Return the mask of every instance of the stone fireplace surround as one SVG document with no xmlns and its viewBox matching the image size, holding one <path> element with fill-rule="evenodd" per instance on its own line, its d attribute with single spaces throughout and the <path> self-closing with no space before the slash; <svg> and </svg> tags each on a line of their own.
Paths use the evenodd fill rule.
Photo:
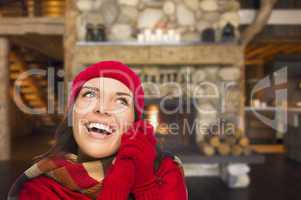
<svg viewBox="0 0 301 200">
<path fill-rule="evenodd" d="M 235 0 L 77 0 L 76 5 L 80 13 L 77 17 L 77 25 L 78 41 L 85 41 L 86 29 L 87 24 L 91 25 L 95 27 L 99 24 L 105 25 L 108 40 L 113 41 L 132 41 L 137 39 L 138 34 L 147 29 L 151 30 L 160 29 L 164 32 L 171 29 L 180 34 L 183 41 L 200 41 L 200 34 L 206 29 L 211 28 L 215 30 L 215 35 L 216 41 L 221 40 L 222 30 L 228 22 L 236 29 L 235 35 L 239 37 L 238 27 L 240 22 L 240 18 L 238 12 L 240 8 L 239 2 Z"/>
<path fill-rule="evenodd" d="M 234 122 L 239 132 L 244 133 L 244 101 L 245 86 L 244 47 L 234 41 L 227 43 L 218 42 L 214 43 L 203 43 L 196 39 L 196 35 L 199 37 L 200 32 L 195 25 L 179 27 L 179 30 L 183 29 L 185 34 L 190 35 L 181 38 L 188 38 L 179 43 L 170 44 L 150 43 L 140 44 L 135 41 L 138 33 L 144 29 L 137 29 L 137 17 L 134 18 L 134 25 L 118 27 L 119 19 L 107 26 L 108 33 L 112 34 L 109 41 L 105 42 L 83 42 L 83 26 L 78 26 L 85 21 L 85 18 L 90 11 L 80 12 L 72 0 L 67 0 L 66 18 L 68 18 L 65 29 L 65 56 L 66 64 L 65 70 L 68 81 L 72 80 L 75 74 L 89 64 L 97 62 L 101 60 L 118 60 L 129 65 L 140 74 L 143 80 L 154 82 L 159 85 L 162 84 L 160 76 L 168 80 L 168 74 L 180 74 L 188 69 L 192 71 L 191 77 L 195 77 L 187 85 L 197 85 L 205 81 L 217 83 L 224 82 L 233 83 L 229 94 L 222 96 L 215 102 L 210 101 L 203 103 L 201 100 L 200 105 L 205 107 L 205 109 L 215 109 L 216 104 L 223 102 L 222 99 L 228 99 L 228 108 L 223 115 L 217 112 L 214 116 L 208 117 L 196 112 L 196 120 L 213 120 L 217 117 L 226 117 Z M 178 9 L 178 5 L 188 7 L 187 3 L 196 3 L 205 15 L 209 14 L 211 19 L 217 20 L 216 23 L 209 23 L 209 27 L 215 30 L 219 39 L 221 27 L 217 25 L 230 21 L 233 24 L 240 24 L 237 15 L 239 8 L 235 0 L 194 0 L 196 1 L 182 0 L 163 1 L 157 0 L 139 0 L 127 1 L 117 0 L 112 2 L 116 5 L 131 3 L 158 3 L 161 5 L 167 2 L 174 2 Z M 263 158 L 256 156 L 222 156 L 204 157 L 199 154 L 196 149 L 192 149 L 192 154 L 181 155 L 181 160 L 185 163 L 184 168 L 186 175 L 191 176 L 206 175 L 210 175 L 209 171 L 203 167 L 208 165 L 220 163 L 213 171 L 211 175 L 220 175 L 225 181 L 229 181 L 231 177 L 228 172 L 218 173 L 225 170 L 229 163 L 257 163 L 263 162 Z M 158 28 L 167 28 L 170 24 L 168 19 L 166 23 L 158 23 L 156 26 L 146 27 L 151 29 Z M 248 169 L 242 176 L 246 182 L 243 183 L 244 187 L 248 185 Z M 114 31 L 118 33 L 125 33 L 126 38 L 116 38 L 113 33 Z M 170 88 L 160 88 L 161 94 L 161 89 L 167 93 L 177 96 Z M 199 20 L 207 24 L 209 22 L 203 19 L 197 19 L 197 15 L 193 14 L 195 22 Z M 210 94 L 210 88 L 204 88 L 204 94 Z M 190 95 L 185 89 L 185 96 Z M 102 16 L 98 16 L 99 23 Z M 96 1 L 90 0 L 95 3 L 101 1 Z M 205 13 L 204 11 L 202 7 L 205 6 Z M 194 31 L 197 34 L 190 34 Z M 235 36 L 240 36 L 237 32 Z M 195 140 L 202 139 L 196 137 Z M 157 18 L 154 21 L 162 19 Z M 146 89 L 151 92 L 151 89 Z M 226 7 L 219 7 L 222 5 Z"/>
<path fill-rule="evenodd" d="M 100 60 L 119 60 L 127 64 L 138 73 L 142 80 L 146 95 L 149 100 L 155 99 L 158 104 L 162 99 L 169 97 L 175 99 L 179 98 L 184 99 L 193 99 L 195 106 L 202 111 L 210 111 L 210 113 L 196 112 L 195 119 L 196 123 L 211 125 L 215 123 L 219 120 L 224 120 L 233 123 L 236 129 L 243 132 L 243 105 L 242 100 L 244 92 L 243 77 L 243 61 L 241 48 L 234 43 L 209 44 L 189 45 L 153 45 L 121 44 L 111 43 L 95 43 L 94 45 L 83 43 L 78 43 L 75 48 L 74 67 L 70 71 L 72 78 L 79 71 L 89 64 L 94 63 Z M 204 133 L 200 130 L 196 129 L 195 143 L 201 141 Z M 198 95 L 202 96 L 200 99 Z"/>
</svg>

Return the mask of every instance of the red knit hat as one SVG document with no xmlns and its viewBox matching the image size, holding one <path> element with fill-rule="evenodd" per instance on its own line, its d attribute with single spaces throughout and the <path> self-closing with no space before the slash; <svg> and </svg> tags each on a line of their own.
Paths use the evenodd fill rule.
<svg viewBox="0 0 301 200">
<path fill-rule="evenodd" d="M 120 62 L 116 61 L 102 61 L 89 66 L 79 73 L 74 79 L 72 83 L 70 94 L 68 100 L 68 106 L 69 108 L 73 105 L 82 86 L 89 80 L 93 78 L 101 77 L 105 77 L 114 79 L 119 81 L 126 85 L 132 92 L 134 96 L 134 104 L 136 115 L 136 120 L 142 119 L 142 115 L 144 106 L 144 91 L 142 87 L 141 81 L 138 75 L 126 65 Z"/>
</svg>

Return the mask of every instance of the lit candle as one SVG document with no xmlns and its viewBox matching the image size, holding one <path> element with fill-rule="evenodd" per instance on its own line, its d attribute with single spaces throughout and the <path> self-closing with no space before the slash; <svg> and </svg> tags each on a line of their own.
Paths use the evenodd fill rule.
<svg viewBox="0 0 301 200">
<path fill-rule="evenodd" d="M 176 42 L 180 42 L 181 38 L 179 33 L 178 32 L 175 36 L 175 40 Z"/>
<path fill-rule="evenodd" d="M 155 34 L 151 34 L 150 36 L 150 40 L 151 42 L 155 42 L 156 40 L 156 35 Z"/>
<path fill-rule="evenodd" d="M 170 35 L 174 35 L 175 34 L 175 30 L 171 29 L 169 30 L 168 31 L 169 36 Z"/>
<path fill-rule="evenodd" d="M 252 102 L 254 103 L 254 107 L 258 108 L 259 106 L 260 108 L 260 101 L 257 99 L 256 99 Z"/>
<path fill-rule="evenodd" d="M 146 34 L 144 35 L 151 35 L 152 33 L 150 29 L 145 29 L 144 33 Z"/>
<path fill-rule="evenodd" d="M 157 41 L 162 41 L 162 30 L 161 29 L 157 29 L 156 32 L 157 37 Z"/>
<path fill-rule="evenodd" d="M 138 41 L 139 43 L 143 43 L 145 39 L 145 38 L 144 34 L 141 34 L 141 32 L 138 36 Z"/>
<path fill-rule="evenodd" d="M 168 42 L 169 40 L 169 36 L 167 34 L 163 34 L 162 38 L 164 42 Z"/>
<path fill-rule="evenodd" d="M 171 29 L 169 30 L 168 31 L 168 35 L 169 41 L 174 41 L 175 39 L 175 30 Z"/>
<path fill-rule="evenodd" d="M 145 39 L 145 41 L 148 41 L 146 42 L 151 41 L 151 37 L 152 33 L 150 29 L 145 29 L 144 33 Z"/>
</svg>

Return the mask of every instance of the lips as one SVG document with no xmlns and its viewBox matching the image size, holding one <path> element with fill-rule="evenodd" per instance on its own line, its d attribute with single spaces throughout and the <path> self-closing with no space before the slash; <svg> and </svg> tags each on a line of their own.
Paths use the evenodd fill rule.
<svg viewBox="0 0 301 200">
<path fill-rule="evenodd" d="M 116 130 L 113 126 L 106 123 L 100 122 L 89 122 L 85 124 L 85 126 L 88 131 L 89 136 L 90 136 L 96 139 L 105 139 L 110 137 Z"/>
</svg>

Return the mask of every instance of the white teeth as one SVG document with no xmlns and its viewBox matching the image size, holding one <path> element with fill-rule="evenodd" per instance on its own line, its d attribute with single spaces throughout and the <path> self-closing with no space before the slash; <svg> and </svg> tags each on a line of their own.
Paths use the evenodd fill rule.
<svg viewBox="0 0 301 200">
<path fill-rule="evenodd" d="M 113 131 L 110 127 L 104 124 L 100 123 L 89 123 L 88 126 L 88 128 L 95 128 L 99 129 L 104 130 L 107 132 L 108 132 L 112 133 Z"/>
</svg>

